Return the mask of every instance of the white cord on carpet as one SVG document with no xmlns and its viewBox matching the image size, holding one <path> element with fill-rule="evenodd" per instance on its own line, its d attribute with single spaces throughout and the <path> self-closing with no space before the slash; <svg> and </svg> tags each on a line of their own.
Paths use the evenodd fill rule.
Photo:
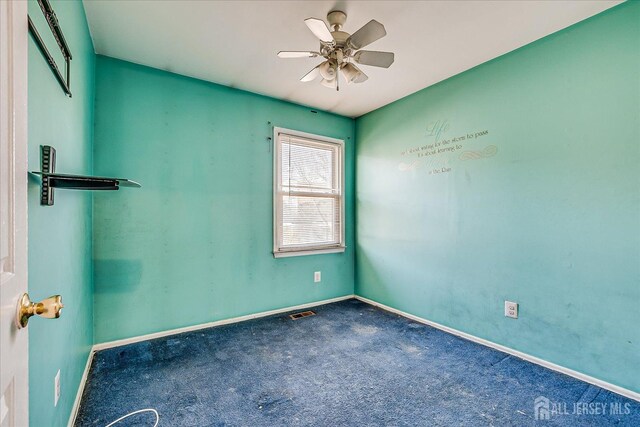
<svg viewBox="0 0 640 427">
<path fill-rule="evenodd" d="M 153 427 L 157 427 L 157 426 L 159 422 L 159 416 L 158 412 L 154 409 L 150 408 L 145 408 L 147 409 L 143 409 L 132 412 L 123 416 L 112 422 L 106 426 L 104 427 L 110 427 L 119 422 L 133 415 L 145 412 L 153 412 L 157 418 Z"/>
</svg>

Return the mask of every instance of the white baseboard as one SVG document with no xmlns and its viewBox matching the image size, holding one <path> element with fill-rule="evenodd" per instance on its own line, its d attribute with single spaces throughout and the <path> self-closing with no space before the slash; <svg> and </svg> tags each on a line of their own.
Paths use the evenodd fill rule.
<svg viewBox="0 0 640 427">
<path fill-rule="evenodd" d="M 355 298 L 368 304 L 378 307 L 382 309 L 430 326 L 465 339 L 506 353 L 527 361 L 570 376 L 583 381 L 613 392 L 623 396 L 640 402 L 640 393 L 618 386 L 570 369 L 527 354 L 481 338 L 469 334 L 411 314 L 402 311 L 366 298 L 356 295 Z"/>
<path fill-rule="evenodd" d="M 89 353 L 85 367 L 76 395 L 69 419 L 68 423 L 68 427 L 73 427 L 76 419 L 80 404 L 82 396 L 85 386 L 88 375 L 93 359 L 94 353 L 94 349 L 92 348 Z"/>
<path fill-rule="evenodd" d="M 353 294 L 344 296 L 293 306 L 237 317 L 226 319 L 175 329 L 149 334 L 108 342 L 93 345 L 93 351 L 97 351 L 105 349 L 157 338 L 187 332 L 218 326 L 241 322 L 249 320 L 273 315 L 327 304 L 355 298 Z"/>
</svg>

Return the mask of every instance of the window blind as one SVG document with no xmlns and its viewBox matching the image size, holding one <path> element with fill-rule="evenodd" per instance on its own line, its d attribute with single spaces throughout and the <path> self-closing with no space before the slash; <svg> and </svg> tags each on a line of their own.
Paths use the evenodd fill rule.
<svg viewBox="0 0 640 427">
<path fill-rule="evenodd" d="M 277 230 L 274 252 L 309 250 L 343 246 L 342 218 L 343 214 L 342 167 L 342 144 L 324 141 L 283 133 L 277 133 L 276 168 L 276 226 Z"/>
</svg>

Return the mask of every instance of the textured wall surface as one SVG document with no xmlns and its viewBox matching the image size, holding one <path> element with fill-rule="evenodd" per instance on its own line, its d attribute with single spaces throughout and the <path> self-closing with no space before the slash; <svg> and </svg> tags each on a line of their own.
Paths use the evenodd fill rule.
<svg viewBox="0 0 640 427">
<path fill-rule="evenodd" d="M 640 171 L 640 3 L 630 2 L 357 119 L 357 161 L 357 294 L 627 388 L 640 392 L 640 328 Z M 504 300 L 520 302 L 519 320 L 504 317 Z"/>
<path fill-rule="evenodd" d="M 96 70 L 95 174 L 124 176 L 139 181 L 143 188 L 94 195 L 95 341 L 102 342 L 181 327 L 352 294 L 354 281 L 354 211 L 353 207 L 354 159 L 354 120 L 322 112 L 312 113 L 309 108 L 109 58 L 98 56 Z M 269 140 L 272 130 L 268 124 L 344 139 L 346 156 L 346 253 L 274 259 L 272 255 L 272 149 Z M 322 271 L 322 283 L 313 284 L 313 271 Z"/>
<path fill-rule="evenodd" d="M 30 178 L 29 193 L 29 292 L 33 300 L 40 300 L 54 294 L 62 294 L 65 307 L 60 318 L 56 320 L 33 319 L 29 324 L 30 344 L 30 422 L 32 426 L 66 426 L 93 339 L 92 252 L 92 196 L 90 192 L 56 190 L 54 207 L 40 206 L 39 180 Z M 92 148 L 95 58 L 82 3 L 78 1 L 52 1 L 52 5 L 57 15 L 73 57 L 71 64 L 71 81 L 72 99 L 65 95 L 33 40 L 29 41 L 28 87 L 29 153 L 29 170 L 40 171 L 40 145 L 51 145 L 57 149 L 57 171 L 61 173 L 90 174 L 92 169 Z M 61 373 L 61 396 L 58 405 L 54 408 L 54 378 L 59 368 Z M 30 1 L 28 10 L 30 15 L 42 14 L 36 1 Z M 50 29 L 38 27 L 43 34 Z"/>
</svg>

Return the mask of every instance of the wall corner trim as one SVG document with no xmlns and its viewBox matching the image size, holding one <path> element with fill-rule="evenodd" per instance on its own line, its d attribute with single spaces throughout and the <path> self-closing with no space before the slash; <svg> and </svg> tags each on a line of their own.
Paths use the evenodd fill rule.
<svg viewBox="0 0 640 427">
<path fill-rule="evenodd" d="M 435 328 L 459 337 L 500 351 L 524 360 L 572 377 L 626 397 L 640 402 L 640 393 L 621 387 L 573 370 L 516 350 L 475 336 L 440 324 L 405 312 L 361 296 L 355 295 L 356 299 L 384 310 Z"/>
</svg>

